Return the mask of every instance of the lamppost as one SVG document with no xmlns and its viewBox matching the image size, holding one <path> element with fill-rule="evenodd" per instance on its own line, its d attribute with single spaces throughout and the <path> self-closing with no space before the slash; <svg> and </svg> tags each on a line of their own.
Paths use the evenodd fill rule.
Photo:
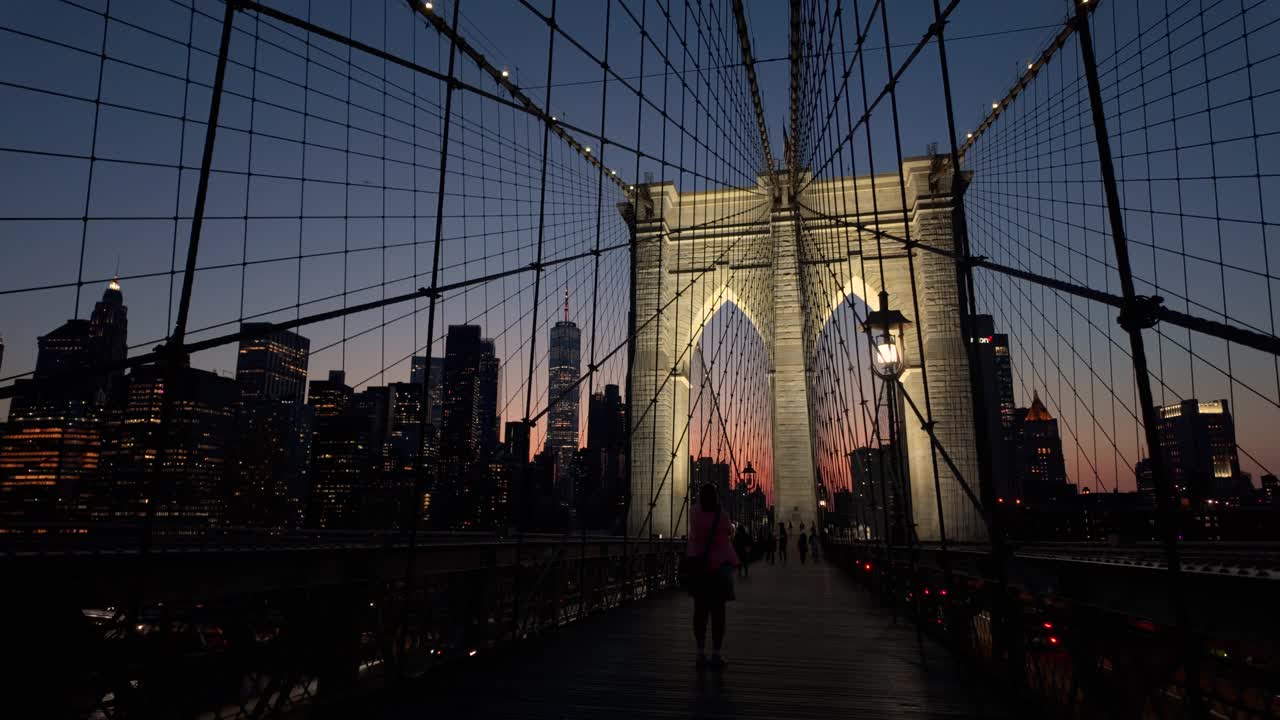
<svg viewBox="0 0 1280 720">
<path fill-rule="evenodd" d="M 863 324 L 872 348 L 872 358 L 871 369 L 874 375 L 885 381 L 890 441 L 896 460 L 894 467 L 900 483 L 902 479 L 899 431 L 897 420 L 897 386 L 905 369 L 904 352 L 904 329 L 910 322 L 899 310 L 889 310 L 887 292 L 882 290 L 879 294 L 879 306 L 877 310 L 869 311 Z M 882 456 L 880 476 L 883 524 L 886 544 L 890 542 L 887 502 L 888 497 L 884 483 L 883 460 Z M 895 503 L 895 513 L 901 526 L 903 498 Z"/>
<path fill-rule="evenodd" d="M 920 594 L 915 591 L 917 566 L 914 533 L 904 506 L 906 502 L 905 467 L 898 424 L 897 388 L 905 368 L 904 348 L 904 327 L 911 322 L 899 311 L 888 309 L 888 292 L 882 290 L 879 294 L 879 308 L 868 313 L 864 325 L 873 350 L 872 372 L 885 382 L 891 442 L 893 448 L 898 494 L 894 513 L 903 540 L 910 548 L 910 573 L 907 580 L 907 586 L 915 602 L 917 617 L 920 612 Z M 887 534 L 888 518 L 887 508 L 883 515 Z M 920 636 L 920 625 L 916 624 L 918 641 Z M 891 544 L 892 538 L 886 539 L 886 545 Z M 884 492 L 882 471 L 882 498 Z"/>
<path fill-rule="evenodd" d="M 740 471 L 739 486 L 741 491 L 741 495 L 746 503 L 748 508 L 747 514 L 752 532 L 754 533 L 756 523 L 754 503 L 752 497 L 756 483 L 756 470 L 754 469 L 750 460 L 748 460 L 745 468 Z"/>
</svg>

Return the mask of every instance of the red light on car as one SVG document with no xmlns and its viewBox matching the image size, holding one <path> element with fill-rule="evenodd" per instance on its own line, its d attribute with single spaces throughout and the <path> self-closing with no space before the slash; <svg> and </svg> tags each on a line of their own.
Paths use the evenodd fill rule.
<svg viewBox="0 0 1280 720">
<path fill-rule="evenodd" d="M 1044 622 L 1042 626 L 1046 629 L 1052 629 L 1054 625 L 1050 622 Z"/>
<path fill-rule="evenodd" d="M 938 592 L 942 596 L 947 596 L 948 592 L 946 589 L 943 589 Z"/>
<path fill-rule="evenodd" d="M 1051 645 L 1057 645 L 1059 642 L 1058 638 L 1055 636 L 1049 636 L 1048 640 Z"/>
</svg>

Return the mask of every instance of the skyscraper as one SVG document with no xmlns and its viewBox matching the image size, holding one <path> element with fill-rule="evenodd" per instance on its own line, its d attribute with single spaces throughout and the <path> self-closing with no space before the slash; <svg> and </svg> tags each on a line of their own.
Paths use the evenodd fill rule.
<svg viewBox="0 0 1280 720">
<path fill-rule="evenodd" d="M 975 315 L 972 320 L 975 336 L 971 339 L 975 347 L 984 408 L 987 420 L 986 426 L 992 475 L 997 495 L 1017 496 L 1012 447 L 1012 434 L 1015 408 L 1014 404 L 1010 356 L 1007 335 L 995 333 L 992 315 Z"/>
<path fill-rule="evenodd" d="M 566 288 L 563 320 L 557 322 L 550 332 L 548 375 L 548 402 L 550 407 L 545 449 L 555 457 L 558 491 L 561 500 L 572 503 L 572 476 L 570 469 L 579 444 L 579 393 L 581 337 L 580 328 L 569 319 L 568 292 Z"/>
<path fill-rule="evenodd" d="M 184 357 L 182 366 L 172 371 L 173 387 L 166 387 L 168 369 L 155 365 L 137 368 L 129 375 L 118 446 L 115 451 L 106 495 L 96 499 L 100 508 L 99 516 L 122 520 L 137 519 L 145 513 L 144 497 L 156 506 L 157 521 L 207 525 L 222 523 L 227 503 L 226 482 L 236 442 L 235 406 L 240 390 L 234 380 L 188 366 Z M 166 400 L 171 411 L 162 435 L 160 424 Z"/>
<path fill-rule="evenodd" d="M 585 509 L 583 521 L 591 528 L 614 531 L 622 520 L 626 501 L 626 464 L 625 406 L 621 399 L 618 386 L 609 383 L 603 390 L 592 393 L 589 403 L 587 430 L 587 447 L 582 456 L 586 466 L 585 481 L 580 490 L 587 495 L 581 503 Z"/>
<path fill-rule="evenodd" d="M 101 300 L 96 303 L 89 322 L 89 334 L 94 345 L 95 364 L 110 365 L 119 363 L 127 358 L 127 350 L 128 310 L 123 301 L 122 288 L 117 280 L 113 278 L 104 292 Z M 118 392 L 125 371 L 121 368 L 112 371 L 102 379 L 104 389 L 108 396 L 112 395 L 113 391 Z"/>
<path fill-rule="evenodd" d="M 486 456 L 491 455 L 497 450 L 499 443 L 498 395 L 501 381 L 500 361 L 497 356 L 494 341 L 490 339 L 483 339 L 481 343 L 481 354 L 478 370 L 478 413 L 479 449 L 481 454 Z"/>
<path fill-rule="evenodd" d="M 504 446 L 507 453 L 514 461 L 521 463 L 530 463 L 529 453 L 530 449 L 530 441 L 528 427 L 523 421 L 510 421 L 505 424 Z"/>
<path fill-rule="evenodd" d="M 444 370 L 444 385 L 442 450 L 444 455 L 457 458 L 473 459 L 480 447 L 480 366 L 484 348 L 479 325 L 451 325 L 446 336 L 446 354 Z"/>
<path fill-rule="evenodd" d="M 455 528 L 470 526 L 476 522 L 477 484 L 484 474 L 480 460 L 482 436 L 482 362 L 486 349 L 479 325 L 454 325 L 449 327 L 446 339 L 444 377 L 443 432 L 441 436 L 437 480 L 431 492 L 431 505 L 428 519 L 433 526 Z"/>
<path fill-rule="evenodd" d="M 246 398 L 266 398 L 302 404 L 305 394 L 310 342 L 307 338 L 286 330 L 271 331 L 269 323 L 243 323 L 240 330 L 249 336 L 240 341 L 236 369 L 236 380 Z"/>
<path fill-rule="evenodd" d="M 307 450 L 311 441 L 310 411 L 304 404 L 310 341 L 291 331 L 273 330 L 265 323 L 244 323 L 241 331 L 252 334 L 240 342 L 237 358 L 236 379 L 240 392 L 238 452 L 229 508 L 229 520 L 238 524 L 273 526 L 295 526 L 301 523 L 303 512 L 302 502 L 307 488 Z"/>
<path fill-rule="evenodd" d="M 1033 400 L 1030 408 L 1019 408 L 1015 410 L 1013 436 L 1017 481 L 1015 488 L 1021 487 L 1021 495 L 1032 502 L 1058 499 L 1075 493 L 1075 486 L 1067 483 L 1061 440 L 1056 419 L 1052 416 L 1039 398 L 1038 393 L 1033 391 Z"/>
<path fill-rule="evenodd" d="M 1233 420 L 1227 399 L 1200 402 L 1195 399 L 1188 399 L 1181 402 L 1157 408 L 1159 419 L 1159 432 L 1164 468 L 1171 482 L 1174 494 L 1195 502 L 1217 497 L 1238 495 L 1244 488 L 1243 477 L 1240 471 Z"/>
<path fill-rule="evenodd" d="M 618 385 L 608 383 L 602 391 L 597 391 L 591 395 L 588 416 L 587 447 L 594 449 L 603 450 L 621 447 L 625 440 L 625 408 L 622 402 Z"/>
<path fill-rule="evenodd" d="M 0 514 L 11 518 L 52 519 L 78 512 L 81 495 L 100 477 L 104 424 L 112 400 L 119 405 L 123 369 L 94 373 L 90 370 L 124 360 L 127 350 L 127 313 L 119 283 L 112 279 L 88 320 L 72 319 L 38 339 L 38 357 L 33 378 L 15 382 L 16 393 L 10 408 L 8 429 L 0 445 Z"/>
<path fill-rule="evenodd" d="M 427 356 L 412 356 L 411 365 L 410 383 L 421 385 L 427 376 L 428 364 L 430 369 L 430 386 L 427 390 L 430 404 L 430 412 L 428 420 L 438 431 L 442 428 L 443 406 L 443 391 L 445 358 L 439 357 L 432 357 L 428 360 Z"/>
<path fill-rule="evenodd" d="M 395 475 L 388 481 L 399 486 L 413 482 L 413 475 L 423 449 L 424 438 L 421 425 L 422 401 L 421 384 L 405 383 L 391 383 L 389 389 L 392 405 L 391 423 L 386 441 L 384 470 Z"/>
<path fill-rule="evenodd" d="M 367 470 L 367 463 L 362 463 L 363 451 L 359 444 L 359 430 L 354 420 L 351 404 L 353 393 L 351 388 L 345 384 L 345 373 L 341 371 L 330 371 L 327 380 L 311 380 L 308 403 L 314 412 L 313 435 L 309 473 L 310 485 L 307 498 L 306 525 L 310 527 L 334 528 L 343 527 L 348 502 L 363 473 Z"/>
</svg>

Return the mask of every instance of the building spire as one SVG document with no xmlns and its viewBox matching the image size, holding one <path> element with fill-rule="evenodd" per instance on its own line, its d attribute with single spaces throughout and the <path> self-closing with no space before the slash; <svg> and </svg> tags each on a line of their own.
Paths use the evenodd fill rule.
<svg viewBox="0 0 1280 720">
<path fill-rule="evenodd" d="M 1026 416 L 1026 420 L 1031 421 L 1048 421 L 1054 419 L 1038 396 L 1038 391 L 1033 390 L 1033 400 Z"/>
<path fill-rule="evenodd" d="M 569 321 L 569 290 L 566 282 L 565 292 L 564 309 L 564 321 L 567 322 Z"/>
</svg>

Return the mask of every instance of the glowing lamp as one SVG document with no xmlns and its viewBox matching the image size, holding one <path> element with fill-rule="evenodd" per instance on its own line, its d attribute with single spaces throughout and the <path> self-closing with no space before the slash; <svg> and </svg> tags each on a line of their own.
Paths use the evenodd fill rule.
<svg viewBox="0 0 1280 720">
<path fill-rule="evenodd" d="M 886 379 L 897 379 L 902 373 L 905 365 L 902 351 L 904 327 L 911 322 L 899 311 L 888 309 L 888 294 L 883 291 L 880 295 L 880 309 L 868 313 L 863 327 L 870 339 L 873 350 L 872 370 L 880 377 Z"/>
</svg>

